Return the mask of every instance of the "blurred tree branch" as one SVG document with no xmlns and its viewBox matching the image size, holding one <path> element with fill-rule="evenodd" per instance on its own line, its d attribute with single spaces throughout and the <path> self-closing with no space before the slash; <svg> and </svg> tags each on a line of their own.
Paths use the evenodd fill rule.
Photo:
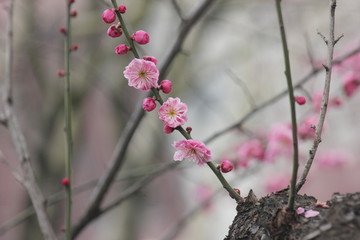
<svg viewBox="0 0 360 240">
<path fill-rule="evenodd" d="M 329 27 L 329 36 L 327 40 L 321 33 L 318 33 L 323 39 L 327 46 L 328 50 L 328 56 L 326 65 L 322 65 L 325 70 L 325 80 L 322 97 L 322 101 L 321 106 L 319 119 L 315 131 L 315 136 L 312 147 L 309 151 L 309 158 L 306 163 L 303 171 L 298 182 L 296 187 L 298 192 L 306 181 L 306 178 L 309 172 L 316 154 L 319 145 L 321 141 L 321 137 L 324 123 L 328 105 L 329 99 L 331 78 L 333 63 L 333 59 L 334 47 L 338 41 L 343 35 L 336 39 L 334 35 L 335 29 L 335 18 L 336 0 L 330 0 Z"/>
<path fill-rule="evenodd" d="M 13 110 L 12 87 L 12 77 L 13 55 L 13 24 L 14 0 L 11 0 L 8 12 L 8 21 L 5 58 L 5 82 L 3 90 L 3 104 L 4 110 L 3 114 L 4 118 L 2 122 L 8 129 L 10 133 L 20 161 L 20 165 L 22 172 L 22 176 L 15 176 L 22 184 L 26 189 L 30 197 L 36 213 L 42 234 L 45 239 L 53 240 L 57 239 L 46 211 L 46 201 L 35 179 L 33 170 L 31 166 L 28 148 L 23 134 L 20 128 L 17 117 Z"/>
<path fill-rule="evenodd" d="M 118 142 L 105 174 L 100 178 L 99 182 L 92 195 L 89 206 L 84 215 L 80 220 L 78 224 L 75 225 L 73 235 L 74 239 L 86 225 L 94 219 L 94 216 L 98 215 L 100 210 L 100 206 L 107 192 L 111 185 L 116 174 L 117 174 L 124 162 L 127 149 L 132 138 L 144 115 L 144 111 L 141 106 L 141 104 L 138 104 L 130 119 L 127 123 L 124 131 Z M 176 55 L 180 52 L 182 45 L 192 28 L 215 2 L 215 0 L 204 0 L 183 22 L 179 33 L 174 44 L 171 48 L 165 59 L 161 64 L 159 68 L 160 73 L 159 80 L 163 79 Z"/>
<path fill-rule="evenodd" d="M 286 89 L 259 105 L 255 108 L 252 109 L 239 120 L 233 124 L 226 127 L 218 132 L 207 138 L 204 142 L 209 143 L 213 141 L 223 135 L 231 131 L 239 128 L 249 119 L 262 110 L 270 106 L 284 97 L 287 93 L 287 89 Z M 302 85 L 306 83 L 316 75 L 325 69 L 322 67 L 317 67 L 312 70 L 294 85 L 294 89 L 302 88 Z M 342 63 L 343 61 L 360 52 L 360 45 L 352 50 L 331 62 L 334 66 Z"/>
</svg>

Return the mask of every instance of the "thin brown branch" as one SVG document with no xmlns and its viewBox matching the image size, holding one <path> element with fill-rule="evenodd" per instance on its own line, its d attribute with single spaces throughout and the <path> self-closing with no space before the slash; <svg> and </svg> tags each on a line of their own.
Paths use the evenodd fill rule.
<svg viewBox="0 0 360 240">
<path fill-rule="evenodd" d="M 252 109 L 256 107 L 256 102 L 254 98 L 246 84 L 246 83 L 241 80 L 232 70 L 228 69 L 226 71 L 227 73 L 234 82 L 241 87 L 243 91 L 246 96 L 246 98 Z"/>
<path fill-rule="evenodd" d="M 215 197 L 223 191 L 223 187 L 220 187 L 214 192 L 212 194 L 209 198 L 203 201 L 196 206 L 187 213 L 186 215 L 173 225 L 175 227 L 172 227 L 162 239 L 163 240 L 171 240 L 175 239 L 178 235 L 186 226 L 190 221 L 193 218 L 205 208 L 210 202 L 214 200 Z M 236 175 L 236 177 L 231 180 L 230 183 L 232 185 L 240 180 L 250 176 L 259 171 L 260 170 L 259 166 L 261 165 L 257 164 L 256 165 Z"/>
<path fill-rule="evenodd" d="M 29 153 L 25 139 L 21 130 L 16 116 L 13 111 L 12 86 L 13 44 L 13 24 L 14 0 L 10 1 L 7 33 L 5 61 L 5 82 L 3 95 L 4 113 L 3 113 L 5 125 L 8 129 L 11 135 L 13 144 L 14 144 L 20 161 L 20 165 L 22 172 L 22 176 L 17 176 L 16 178 L 20 179 L 27 191 L 33 204 L 44 239 L 49 240 L 53 240 L 57 239 L 46 211 L 45 203 L 45 199 L 37 183 L 36 182 L 34 174 L 30 161 Z"/>
<path fill-rule="evenodd" d="M 286 89 L 256 107 L 249 112 L 239 120 L 233 124 L 214 134 L 206 139 L 204 143 L 209 143 L 213 141 L 223 135 L 235 129 L 239 129 L 245 122 L 262 110 L 270 106 L 281 99 L 288 94 Z M 325 69 L 322 67 L 317 67 L 311 71 L 304 77 L 297 82 L 293 87 L 295 89 L 299 88 L 319 73 Z M 336 65 L 341 64 L 345 60 L 351 57 L 356 54 L 360 53 L 360 45 L 358 47 L 336 59 L 332 63 L 332 65 Z"/>
<path fill-rule="evenodd" d="M 0 149 L 0 162 L 4 164 L 10 171 L 14 177 L 18 182 L 22 184 L 24 180 L 23 179 L 21 176 L 22 175 L 18 172 L 17 171 L 10 163 L 5 157 L 1 151 Z"/>
<path fill-rule="evenodd" d="M 124 191 L 122 192 L 120 196 L 107 206 L 102 209 L 98 209 L 97 211 L 93 211 L 91 216 L 89 214 L 87 218 L 82 218 L 79 222 L 74 229 L 73 234 L 73 238 L 75 238 L 91 221 L 109 211 L 115 207 L 116 207 L 126 200 L 132 196 L 137 192 L 148 184 L 157 177 L 171 169 L 175 168 L 179 163 L 180 162 L 173 162 L 173 163 L 165 165 L 162 167 L 157 168 L 146 176 L 141 179 L 129 187 Z"/>
<path fill-rule="evenodd" d="M 182 21 L 186 20 L 185 19 L 183 14 L 181 8 L 178 3 L 177 0 L 172 0 L 172 4 L 175 10 Z"/>
<path fill-rule="evenodd" d="M 84 222 L 90 222 L 86 219 L 92 219 L 97 216 L 100 209 L 100 206 L 115 177 L 125 161 L 125 155 L 130 142 L 136 130 L 144 116 L 144 112 L 141 107 L 141 104 L 138 104 L 137 110 L 133 112 L 131 118 L 127 123 L 125 129 L 120 138 L 114 151 L 106 172 L 104 174 L 99 181 L 99 182 L 91 197 L 88 209 L 85 211 L 85 215 L 81 218 L 78 224 L 74 228 L 73 238 L 78 234 L 83 227 L 81 223 Z M 160 73 L 159 79 L 163 79 L 172 62 L 177 54 L 181 51 L 181 47 L 186 38 L 193 27 L 198 21 L 207 11 L 216 0 L 204 0 L 186 19 L 185 23 L 182 26 L 174 44 L 171 48 L 165 59 L 159 67 Z"/>
<path fill-rule="evenodd" d="M 305 167 L 301 176 L 297 184 L 297 191 L 299 191 L 305 182 L 308 174 L 312 165 L 314 159 L 319 145 L 321 141 L 321 137 L 326 114 L 327 110 L 328 103 L 330 90 L 331 76 L 332 72 L 334 47 L 336 42 L 334 35 L 335 23 L 335 16 L 336 0 L 330 0 L 329 29 L 329 38 L 327 39 L 321 34 L 320 34 L 326 43 L 328 50 L 328 57 L 326 67 L 325 83 L 324 85 L 322 102 L 321 106 L 319 119 L 315 130 L 315 138 L 312 147 L 309 152 L 309 158 L 306 163 Z"/>
<path fill-rule="evenodd" d="M 0 236 L 1 236 L 14 227 L 25 221 L 30 217 L 35 214 L 34 210 L 32 206 L 30 206 L 22 211 L 12 218 L 0 226 Z M 128 171 L 120 177 L 120 176 L 116 178 L 115 182 L 127 181 L 132 180 L 130 181 L 135 181 L 149 174 L 144 174 L 145 169 L 141 168 L 142 169 L 136 169 L 133 171 L 130 170 Z M 72 191 L 74 195 L 82 193 L 95 187 L 99 179 L 94 179 L 96 180 L 91 180 L 82 184 L 72 187 Z M 65 192 L 66 191 L 62 190 L 51 195 L 47 197 L 47 207 L 54 205 L 65 199 Z M 165 171 L 172 168 L 174 166 L 170 166 L 174 163 L 161 164 L 163 165 L 154 166 L 154 169 L 165 169 L 162 171 Z M 2 160 L 2 156 L 0 154 L 0 161 Z M 156 171 L 151 171 L 155 174 L 156 174 Z"/>
</svg>

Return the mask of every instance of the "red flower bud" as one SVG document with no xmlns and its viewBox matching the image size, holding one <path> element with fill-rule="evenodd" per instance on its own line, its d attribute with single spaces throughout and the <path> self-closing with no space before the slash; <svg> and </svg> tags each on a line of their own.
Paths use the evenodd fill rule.
<svg viewBox="0 0 360 240">
<path fill-rule="evenodd" d="M 232 165 L 231 161 L 227 160 L 223 160 L 221 163 L 220 168 L 221 172 L 225 173 L 229 172 L 233 170 L 233 163 Z"/>
</svg>

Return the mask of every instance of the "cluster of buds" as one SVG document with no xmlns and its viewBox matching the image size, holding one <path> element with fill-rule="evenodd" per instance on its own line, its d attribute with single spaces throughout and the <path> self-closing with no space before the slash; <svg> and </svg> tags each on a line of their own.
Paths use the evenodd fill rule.
<svg viewBox="0 0 360 240">
<path fill-rule="evenodd" d="M 68 29 L 65 28 L 67 27 L 62 26 L 59 28 L 59 32 L 65 37 L 67 37 Z M 59 69 L 57 73 L 59 77 L 64 77 L 66 74 L 64 70 L 63 69 Z M 75 10 L 71 10 L 69 13 L 70 17 L 76 17 L 78 14 L 79 13 Z M 80 45 L 72 45 L 69 50 L 71 52 L 78 50 L 79 46 Z M 70 5 L 71 5 L 76 1 L 74 0 L 69 0 L 66 2 Z"/>
<path fill-rule="evenodd" d="M 126 5 L 122 5 L 115 9 L 107 9 L 103 12 L 102 17 L 103 22 L 107 24 L 112 24 L 108 29 L 106 34 L 110 37 L 115 38 L 122 36 L 123 32 L 123 31 L 122 27 L 120 23 L 114 24 L 113 24 L 116 20 L 116 17 L 117 13 L 122 14 L 126 12 Z M 142 30 L 139 30 L 132 34 L 130 38 L 135 42 L 139 44 L 144 45 L 150 42 L 150 37 L 148 33 Z M 119 55 L 124 55 L 128 53 L 131 49 L 131 47 L 126 45 L 127 44 L 121 44 L 115 47 L 115 53 Z"/>
</svg>

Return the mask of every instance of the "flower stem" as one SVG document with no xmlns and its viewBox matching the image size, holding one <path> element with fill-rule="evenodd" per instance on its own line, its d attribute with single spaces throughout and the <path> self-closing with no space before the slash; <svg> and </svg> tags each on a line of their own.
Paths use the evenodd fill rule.
<svg viewBox="0 0 360 240">
<path fill-rule="evenodd" d="M 71 185 L 65 186 L 66 197 L 65 226 L 66 236 L 66 240 L 71 240 L 71 227 L 72 205 L 72 192 L 71 188 L 72 178 L 72 160 L 73 146 L 72 137 L 71 114 L 72 109 L 71 102 L 71 95 L 70 72 L 70 57 L 71 35 L 71 16 L 70 14 L 72 2 L 66 0 L 67 4 L 67 12 L 66 27 L 67 31 L 65 35 L 64 54 L 65 81 L 64 92 L 64 101 L 65 123 L 65 177 L 69 179 Z"/>
<path fill-rule="evenodd" d="M 292 81 L 290 63 L 289 54 L 286 37 L 285 29 L 282 15 L 281 4 L 281 0 L 276 0 L 276 7 L 281 37 L 284 57 L 285 68 L 285 72 L 287 83 L 289 98 L 291 114 L 292 131 L 293 145 L 293 162 L 292 177 L 290 183 L 290 189 L 288 203 L 288 209 L 294 209 L 294 205 L 296 192 L 296 182 L 299 162 L 298 157 L 298 149 L 297 126 L 296 119 L 295 102 Z"/>
<path fill-rule="evenodd" d="M 217 177 L 223 186 L 229 193 L 234 199 L 239 200 L 241 199 L 240 195 L 236 192 L 233 189 L 223 176 L 219 170 L 215 166 L 212 162 L 207 162 L 208 165 Z M 125 23 L 119 11 L 115 10 L 116 13 L 121 25 L 121 27 L 126 38 L 132 50 L 133 54 L 136 58 L 140 58 L 140 56 L 137 51 L 133 41 L 128 31 Z M 159 89 L 155 88 L 152 88 L 151 90 L 159 103 L 160 103 L 161 106 L 164 102 L 160 94 Z M 184 137 L 186 140 L 192 139 L 191 135 L 182 127 L 180 126 L 176 128 Z M 116 0 L 111 0 L 112 4 L 115 9 L 118 9 L 118 4 L 117 6 Z"/>
<path fill-rule="evenodd" d="M 223 176 L 219 169 L 211 162 L 207 162 L 207 164 L 211 169 L 217 177 L 225 189 L 228 191 L 232 198 L 233 198 L 237 201 L 241 200 L 241 196 L 235 191 L 234 190 L 226 180 Z"/>
<path fill-rule="evenodd" d="M 133 53 L 136 58 L 140 58 L 140 56 L 137 51 L 133 41 L 128 31 L 125 23 L 120 12 L 118 10 L 117 12 L 118 6 L 115 0 L 111 0 L 112 3 L 114 8 L 116 9 L 115 11 L 118 18 L 120 22 L 121 26 L 121 27 L 126 38 L 131 48 Z"/>
</svg>

